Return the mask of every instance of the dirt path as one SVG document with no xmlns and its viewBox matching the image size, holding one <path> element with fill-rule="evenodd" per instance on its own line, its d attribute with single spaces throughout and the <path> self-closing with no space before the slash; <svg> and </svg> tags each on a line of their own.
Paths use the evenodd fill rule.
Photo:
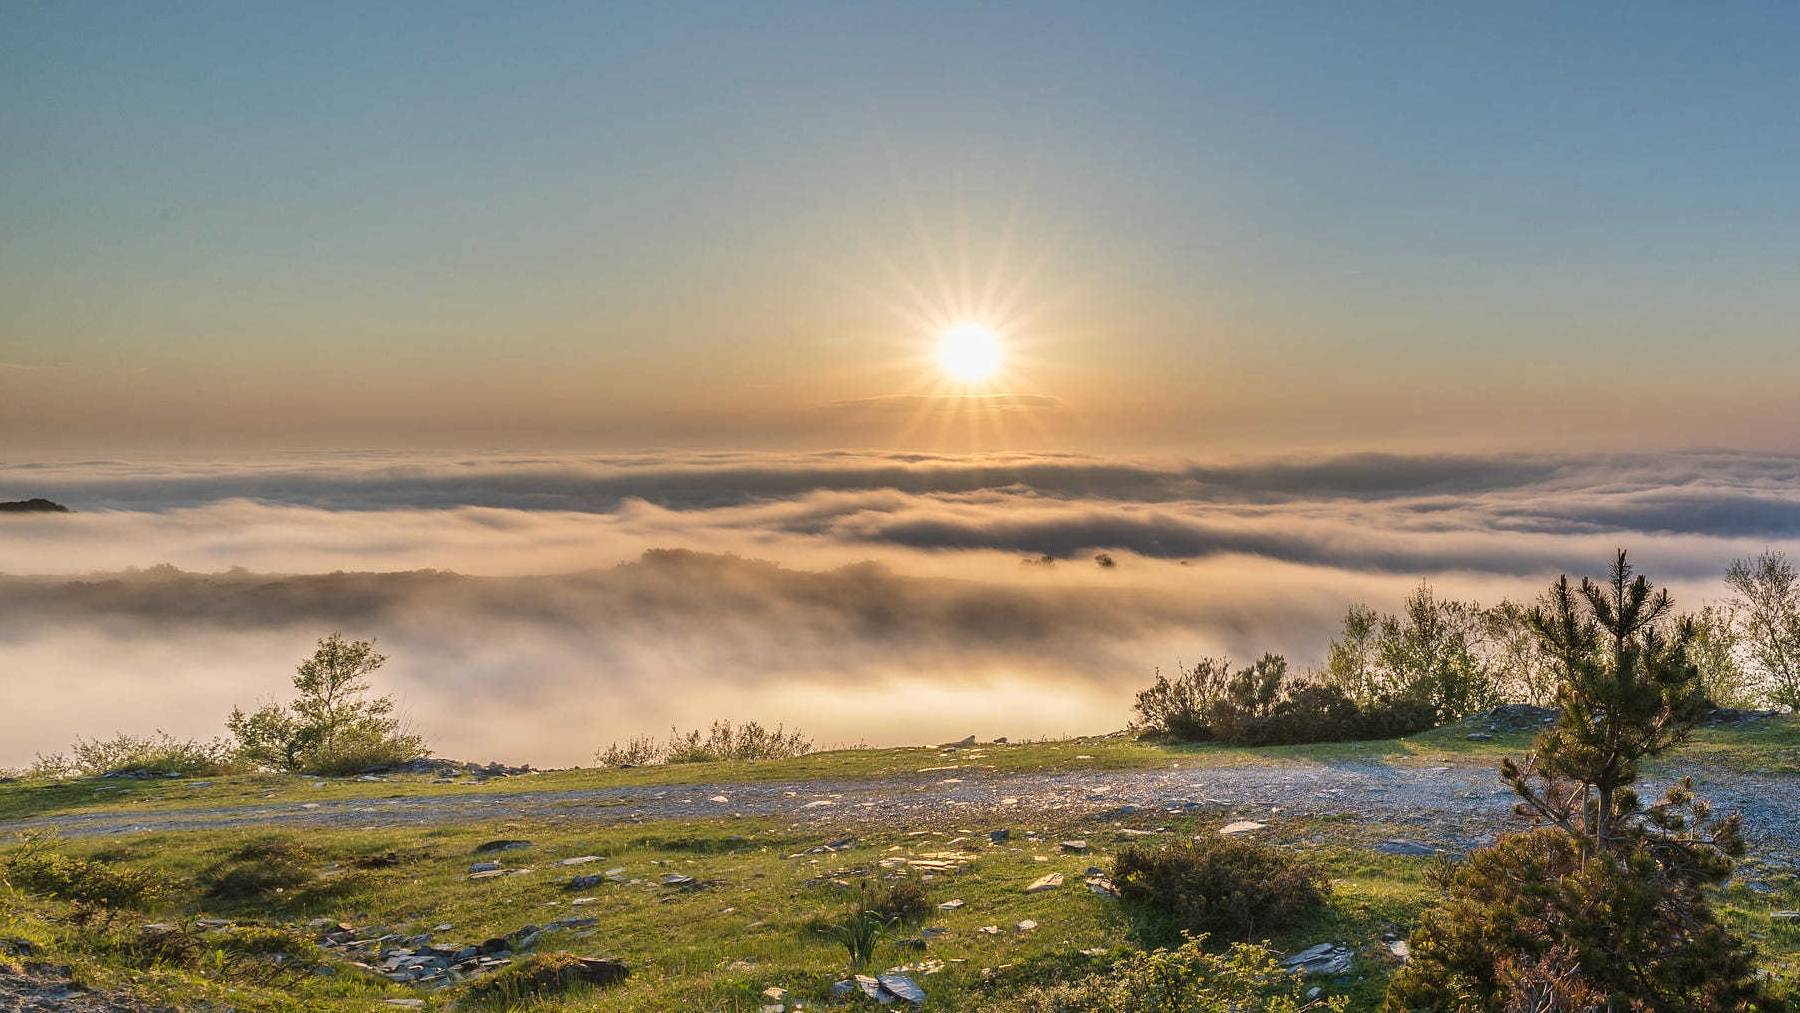
<svg viewBox="0 0 1800 1013">
<path fill-rule="evenodd" d="M 703 784 L 449 796 L 419 796 L 135 812 L 87 812 L 0 823 L 0 833 L 53 826 L 68 837 L 274 825 L 343 828 L 395 827 L 526 817 L 618 822 L 740 815 L 785 817 L 799 824 L 980 825 L 1041 819 L 1115 818 L 1126 813 L 1188 810 L 1249 815 L 1342 815 L 1418 828 L 1417 837 L 1455 848 L 1483 843 L 1508 824 L 1511 798 L 1489 766 L 1419 767 L 1357 762 L 1332 764 L 1104 771 L 1055 774 L 932 776 L 876 780 L 822 780 L 749 784 Z M 1720 811 L 1742 811 L 1751 843 L 1763 856 L 1790 860 L 1800 853 L 1800 777 L 1749 774 L 1698 766 L 1689 771 Z M 1645 795 L 1665 782 L 1652 781 Z"/>
</svg>

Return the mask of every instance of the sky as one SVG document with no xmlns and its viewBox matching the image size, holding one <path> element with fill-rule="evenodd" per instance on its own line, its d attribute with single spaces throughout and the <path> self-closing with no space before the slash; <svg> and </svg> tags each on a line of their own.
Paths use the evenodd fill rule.
<svg viewBox="0 0 1800 1013">
<path fill-rule="evenodd" d="M 11 462 L 119 453 L 642 448 L 1244 454 L 1381 450 L 1436 453 L 1714 448 L 1800 451 L 1800 130 L 1800 13 L 1783 4 L 920 4 L 14 3 L 0 3 L 0 449 Z M 1005 353 L 1000 374 L 976 386 L 949 384 L 931 359 L 939 330 L 962 320 L 998 330 Z"/>
</svg>

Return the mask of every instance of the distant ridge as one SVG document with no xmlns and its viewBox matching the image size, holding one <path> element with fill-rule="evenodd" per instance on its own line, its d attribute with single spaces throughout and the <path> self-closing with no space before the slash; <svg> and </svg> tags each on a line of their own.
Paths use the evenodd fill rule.
<svg viewBox="0 0 1800 1013">
<path fill-rule="evenodd" d="M 69 508 L 44 498 L 33 498 L 19 501 L 0 502 L 0 512 L 14 513 L 41 512 L 68 513 L 72 512 Z"/>
</svg>

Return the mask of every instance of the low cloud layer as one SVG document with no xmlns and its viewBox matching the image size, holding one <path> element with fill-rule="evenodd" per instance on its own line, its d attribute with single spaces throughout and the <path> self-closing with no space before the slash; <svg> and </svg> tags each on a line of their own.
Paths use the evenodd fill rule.
<svg viewBox="0 0 1800 1013">
<path fill-rule="evenodd" d="M 77 734 L 160 725 L 183 734 L 211 733 L 228 706 L 273 694 L 314 637 L 330 629 L 381 637 L 394 657 L 393 678 L 416 718 L 446 752 L 572 763 L 609 738 L 725 716 L 799 722 L 827 742 L 1108 730 L 1124 723 L 1131 690 L 1154 668 L 1205 653 L 1281 650 L 1303 664 L 1317 659 L 1345 602 L 1391 606 L 1420 578 L 1480 600 L 1531 595 L 1558 572 L 1594 572 L 1619 545 L 1691 605 L 1719 593 L 1718 577 L 1731 557 L 1800 542 L 1800 459 L 1716 453 L 1590 457 L 1351 457 L 1212 463 L 1035 456 L 844 455 L 340 457 L 228 462 L 26 462 L 0 466 L 0 500 L 46 495 L 78 513 L 0 517 L 0 618 L 0 670 L 25 702 L 0 719 L 0 764 L 16 764 Z"/>
</svg>

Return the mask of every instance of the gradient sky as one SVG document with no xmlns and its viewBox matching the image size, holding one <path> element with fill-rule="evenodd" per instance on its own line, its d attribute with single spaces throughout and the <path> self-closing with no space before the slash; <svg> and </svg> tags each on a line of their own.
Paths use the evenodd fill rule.
<svg viewBox="0 0 1800 1013">
<path fill-rule="evenodd" d="M 644 446 L 1172 449 L 1209 454 L 1304 448 L 1800 447 L 1800 14 L 1791 5 L 1107 4 L 95 4 L 0 1 L 0 455 L 75 454 L 134 448 Z M 1007 331 L 1009 366 L 986 401 L 933 398 L 930 319 L 985 315 Z"/>
</svg>

